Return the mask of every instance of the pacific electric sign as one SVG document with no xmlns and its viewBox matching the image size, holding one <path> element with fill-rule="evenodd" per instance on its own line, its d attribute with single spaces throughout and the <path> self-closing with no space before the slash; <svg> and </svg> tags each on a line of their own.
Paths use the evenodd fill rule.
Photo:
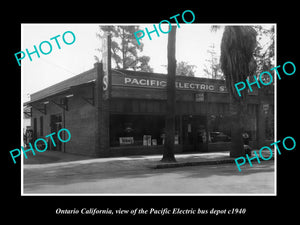
<svg viewBox="0 0 300 225">
<path fill-rule="evenodd" d="M 133 87 L 140 88 L 156 88 L 161 89 L 166 88 L 167 84 L 166 77 L 157 78 L 157 77 L 139 77 L 127 75 L 125 76 L 113 75 L 112 78 L 112 85 L 121 86 Z M 214 82 L 204 81 L 202 82 L 195 79 L 196 80 L 180 80 L 178 79 L 175 83 L 177 89 L 182 90 L 193 90 L 197 91 L 218 92 L 227 92 L 226 87 L 224 81 Z"/>
</svg>

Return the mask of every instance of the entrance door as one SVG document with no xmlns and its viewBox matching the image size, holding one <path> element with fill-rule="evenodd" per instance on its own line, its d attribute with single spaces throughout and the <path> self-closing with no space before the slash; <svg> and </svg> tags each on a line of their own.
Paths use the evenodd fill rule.
<svg viewBox="0 0 300 225">
<path fill-rule="evenodd" d="M 62 118 L 61 114 L 54 114 L 56 115 L 51 115 L 50 120 L 50 125 L 51 133 L 55 132 L 57 134 L 58 132 L 62 127 Z M 52 142 L 52 141 L 49 142 L 50 148 L 51 150 L 60 151 L 62 150 L 62 143 L 58 140 L 57 135 L 54 135 L 52 137 L 56 145 L 55 147 Z"/>
<path fill-rule="evenodd" d="M 194 116 L 190 115 L 188 116 L 183 116 L 182 121 L 183 142 L 183 151 L 188 152 L 201 152 L 205 151 L 206 134 L 205 129 L 205 117 L 203 116 Z"/>
</svg>

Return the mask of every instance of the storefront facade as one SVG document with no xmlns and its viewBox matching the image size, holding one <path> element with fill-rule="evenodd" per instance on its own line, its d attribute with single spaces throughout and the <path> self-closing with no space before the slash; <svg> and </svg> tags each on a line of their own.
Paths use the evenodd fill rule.
<svg viewBox="0 0 300 225">
<path fill-rule="evenodd" d="M 26 103 L 27 107 L 31 107 L 32 123 L 35 134 L 37 138 L 64 127 L 71 132 L 72 138 L 69 142 L 52 148 L 54 150 L 78 154 L 98 156 L 114 156 L 140 154 L 160 154 L 163 150 L 165 131 L 166 97 L 166 74 L 160 74 L 140 72 L 125 70 L 111 70 L 109 76 L 103 72 L 102 64 L 98 63 L 90 70 L 31 95 L 31 101 Z M 175 152 L 196 152 L 229 151 L 231 143 L 229 100 L 225 85 L 225 81 L 191 77 L 176 76 L 176 95 Z M 259 96 L 257 92 L 249 93 L 247 100 L 247 111 L 245 129 L 250 136 L 250 142 L 253 147 L 262 146 L 267 136 L 272 139 L 272 119 L 274 124 L 274 96 L 272 92 Z"/>
</svg>

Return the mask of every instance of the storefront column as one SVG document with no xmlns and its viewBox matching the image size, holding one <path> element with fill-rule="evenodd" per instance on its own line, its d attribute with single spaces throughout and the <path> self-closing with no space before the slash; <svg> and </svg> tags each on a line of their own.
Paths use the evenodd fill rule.
<svg viewBox="0 0 300 225">
<path fill-rule="evenodd" d="M 263 102 L 260 102 L 257 106 L 257 114 L 256 112 L 257 118 L 257 148 L 260 148 L 264 146 L 265 144 L 265 125 L 266 115 L 263 109 Z"/>
<path fill-rule="evenodd" d="M 103 83 L 103 78 L 104 76 L 102 63 L 95 63 L 95 68 L 97 75 L 96 74 L 95 96 L 96 118 L 95 123 L 96 121 L 95 142 L 95 152 L 96 156 L 108 156 L 109 154 L 109 103 L 109 99 L 104 98 Z"/>
<path fill-rule="evenodd" d="M 183 141 L 184 137 L 183 126 L 183 120 L 182 122 L 183 118 L 183 115 L 180 114 L 179 117 L 179 140 L 180 152 L 183 152 Z"/>
<path fill-rule="evenodd" d="M 205 115 L 206 113 L 205 118 L 206 116 L 205 124 L 206 140 L 203 147 L 204 147 L 203 152 L 208 152 L 209 150 L 209 120 L 210 116 L 209 112 L 209 108 L 208 93 L 206 92 L 204 93 L 205 109 Z"/>
</svg>

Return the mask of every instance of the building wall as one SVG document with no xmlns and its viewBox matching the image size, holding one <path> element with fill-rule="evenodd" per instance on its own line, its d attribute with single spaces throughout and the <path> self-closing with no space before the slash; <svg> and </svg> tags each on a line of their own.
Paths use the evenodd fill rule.
<svg viewBox="0 0 300 225">
<path fill-rule="evenodd" d="M 39 111 L 33 107 L 31 124 L 34 129 L 34 120 L 36 119 L 36 130 L 37 138 L 46 136 L 51 133 L 51 129 L 50 125 L 51 115 L 61 113 L 62 117 L 62 127 L 68 129 L 72 135 L 71 140 L 63 145 L 62 151 L 69 153 L 96 156 L 111 156 L 137 154 L 141 153 L 140 147 L 134 148 L 109 148 L 109 134 L 108 130 L 110 115 L 148 115 L 146 116 L 158 115 L 163 116 L 166 112 L 166 90 L 160 87 L 155 88 L 139 87 L 135 85 L 125 86 L 120 83 L 111 86 L 111 98 L 109 104 L 103 100 L 102 92 L 103 82 L 101 68 L 97 68 L 97 77 L 94 75 L 86 79 L 86 75 L 76 77 L 76 83 L 68 81 L 69 86 L 61 89 L 58 96 L 46 99 L 33 103 L 34 107 L 43 108 L 43 101 L 50 101 L 46 106 L 46 115 Z M 202 121 L 201 125 L 207 127 L 208 131 L 221 131 L 225 133 L 230 129 L 228 117 L 229 111 L 229 101 L 228 94 L 221 92 L 205 92 L 205 102 L 203 92 L 192 90 L 177 89 L 176 92 L 176 114 L 180 119 L 180 135 L 188 128 L 182 124 L 183 116 L 200 117 L 206 118 L 207 123 Z M 259 136 L 263 141 L 264 123 L 264 118 L 260 107 L 261 102 L 265 103 L 272 102 L 273 96 L 267 97 L 260 99 L 255 95 L 250 95 L 247 100 L 249 106 L 249 122 L 247 125 L 252 137 Z M 230 142 L 225 144 L 215 143 L 210 143 L 209 150 L 218 151 L 225 150 L 230 150 Z M 67 98 L 68 108 L 66 111 L 52 102 L 60 103 L 62 98 L 69 94 L 73 94 L 73 97 Z M 155 153 L 161 153 L 163 148 L 160 145 L 142 152 L 146 154 Z M 92 90 L 94 90 L 94 98 L 95 104 L 88 103 L 86 99 L 93 97 Z M 183 149 L 178 145 L 175 152 L 181 152 Z M 96 78 L 95 86 L 88 82 Z M 84 78 L 85 82 L 79 82 L 79 80 Z M 42 131 L 41 128 L 41 117 L 43 122 Z M 120 76 L 119 81 L 126 78 Z M 194 80 L 194 78 L 181 78 L 186 79 Z"/>
<path fill-rule="evenodd" d="M 71 140 L 67 144 L 66 152 L 78 154 L 91 155 L 95 155 L 95 133 L 96 125 L 95 127 L 96 122 L 95 117 L 95 106 L 92 105 L 85 101 L 82 97 L 87 97 L 91 95 L 89 88 L 81 88 L 73 92 L 74 96 L 68 99 L 68 111 L 65 111 L 65 126 L 70 132 L 72 136 Z"/>
<path fill-rule="evenodd" d="M 41 108 L 44 106 L 40 103 L 35 103 L 32 111 L 32 115 L 31 122 L 34 130 L 34 119 L 36 119 L 37 125 L 36 133 L 38 138 L 40 137 L 44 138 L 51 133 L 51 128 L 50 124 L 51 120 L 51 115 L 59 114 L 60 113 L 62 117 L 62 128 L 65 128 L 69 130 L 71 134 L 71 140 L 68 142 L 62 144 L 62 152 L 86 155 L 95 155 L 95 111 L 95 107 L 87 102 L 81 97 L 85 97 L 87 98 L 91 96 L 91 87 L 87 88 L 79 88 L 72 91 L 74 95 L 73 97 L 67 98 L 68 104 L 68 110 L 65 110 L 52 102 L 60 103 L 61 99 L 65 97 L 65 95 L 52 98 L 48 99 L 49 103 L 46 106 L 46 115 L 36 109 L 36 107 Z M 43 130 L 40 129 L 41 123 L 40 116 L 43 120 Z"/>
<path fill-rule="evenodd" d="M 34 104 L 32 110 L 32 116 L 31 120 L 32 128 L 34 129 L 34 133 L 36 133 L 36 138 L 43 138 L 51 133 L 50 126 L 50 115 L 60 113 L 62 112 L 61 108 L 50 102 L 47 104 L 46 105 L 46 115 L 37 109 L 44 109 L 44 104 L 41 102 Z M 41 119 L 42 117 L 43 128 L 41 131 L 40 127 L 41 129 Z M 36 120 L 36 130 L 35 127 L 35 118 Z M 56 99 L 52 99 L 56 101 L 57 101 L 57 97 Z"/>
</svg>

